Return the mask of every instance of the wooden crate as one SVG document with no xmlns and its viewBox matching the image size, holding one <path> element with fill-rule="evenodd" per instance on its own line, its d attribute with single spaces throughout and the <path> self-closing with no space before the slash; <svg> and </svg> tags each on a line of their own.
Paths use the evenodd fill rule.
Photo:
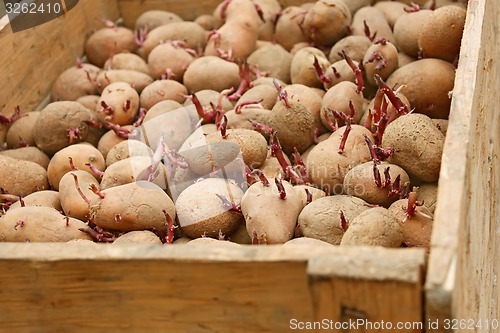
<svg viewBox="0 0 500 333">
<path fill-rule="evenodd" d="M 0 244 L 0 332 L 105 332 L 114 331 L 141 332 L 289 332 L 293 323 L 329 320 L 333 323 L 364 319 L 374 324 L 420 323 L 428 332 L 445 332 L 445 319 L 500 320 L 499 294 L 497 278 L 500 268 L 500 217 L 498 201 L 500 188 L 500 151 L 499 70 L 499 32 L 500 10 L 496 0 L 469 0 L 469 6 L 441 171 L 438 205 L 435 218 L 431 253 L 428 259 L 422 249 L 342 248 L 338 247 L 234 246 L 227 244 L 218 248 L 206 248 L 187 245 L 171 246 L 130 246 L 114 247 L 99 245 L 92 249 L 76 244 Z M 41 26 L 14 34 L 5 20 L 0 33 L 0 71 L 3 75 L 0 103 L 2 113 L 9 114 L 17 104 L 24 110 L 36 109 L 45 99 L 55 78 L 82 54 L 85 37 L 100 24 L 97 17 L 122 18 L 129 27 L 143 10 L 155 8 L 171 10 L 190 20 L 198 14 L 211 12 L 218 0 L 200 0 L 193 3 L 182 0 L 117 0 L 113 1 L 81 0 L 77 7 L 62 17 Z M 418 324 L 411 329 L 394 330 L 401 332 L 422 332 Z M 441 323 L 439 329 L 428 329 L 428 321 Z M 306 1 L 281 1 L 289 5 Z M 386 332 L 381 327 L 370 332 Z"/>
</svg>

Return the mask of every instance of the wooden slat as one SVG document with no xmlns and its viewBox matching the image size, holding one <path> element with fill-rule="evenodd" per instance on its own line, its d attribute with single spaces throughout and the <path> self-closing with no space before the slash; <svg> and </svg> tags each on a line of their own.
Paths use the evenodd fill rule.
<svg viewBox="0 0 500 333">
<path fill-rule="evenodd" d="M 179 15 L 186 20 L 193 20 L 198 16 L 204 14 L 211 14 L 216 6 L 222 1 L 218 0 L 199 0 L 194 3 L 189 3 L 189 6 L 185 0 L 118 0 L 121 14 L 123 18 L 124 25 L 133 29 L 136 20 L 139 15 L 148 10 L 158 9 L 173 12 Z M 311 0 L 279 0 L 282 6 L 299 5 L 308 2 L 314 2 Z"/>
<path fill-rule="evenodd" d="M 423 332 L 424 326 L 423 300 L 422 295 L 425 260 L 425 252 L 421 249 L 355 248 L 356 256 L 324 256 L 310 261 L 308 270 L 311 280 L 316 321 L 327 319 L 334 323 L 345 323 L 346 332 L 387 332 L 395 329 L 399 332 Z M 336 328 L 342 327 L 330 326 Z"/>
<path fill-rule="evenodd" d="M 445 332 L 443 325 L 446 319 L 461 318 L 474 320 L 500 318 L 499 310 L 500 294 L 495 281 L 499 270 L 500 224 L 499 204 L 500 174 L 499 156 L 500 152 L 500 103 L 498 91 L 500 74 L 498 60 L 500 55 L 498 45 L 500 11 L 495 0 L 469 1 L 467 19 L 453 94 L 452 106 L 439 183 L 438 204 L 436 211 L 429 267 L 426 284 L 426 310 L 428 319 L 441 323 L 438 329 L 429 332 Z"/>
</svg>

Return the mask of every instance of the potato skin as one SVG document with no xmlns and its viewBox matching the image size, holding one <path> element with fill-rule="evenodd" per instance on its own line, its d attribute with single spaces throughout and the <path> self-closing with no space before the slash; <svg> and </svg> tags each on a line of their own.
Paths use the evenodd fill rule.
<svg viewBox="0 0 500 333">
<path fill-rule="evenodd" d="M 25 197 L 23 197 L 23 201 L 25 206 L 44 206 L 53 208 L 58 211 L 62 211 L 60 200 L 59 192 L 51 190 L 43 190 L 41 191 L 34 192 Z M 17 201 L 11 205 L 10 209 L 15 209 L 13 208 L 21 207 L 21 202 Z"/>
<path fill-rule="evenodd" d="M 82 221 L 68 217 L 66 217 L 56 210 L 50 207 L 36 206 L 27 206 L 7 210 L 6 214 L 0 217 L 0 242 L 65 242 L 76 239 L 91 239 L 86 233 L 79 230 L 81 228 L 86 228 L 87 225 Z"/>
<path fill-rule="evenodd" d="M 167 194 L 155 184 L 143 181 L 139 181 L 106 189 L 101 192 L 106 196 L 103 199 L 95 198 L 91 201 L 90 210 L 91 217 L 95 224 L 105 229 L 124 231 L 145 230 L 153 227 L 161 231 L 167 231 L 167 227 L 164 212 L 167 212 L 174 220 L 176 215 L 174 204 Z"/>
<path fill-rule="evenodd" d="M 321 198 L 315 200 L 306 206 L 301 212 L 298 219 L 298 223 L 302 234 L 306 237 L 320 240 L 335 245 L 340 245 L 344 232 L 341 222 L 340 213 L 342 211 L 347 221 L 351 221 L 364 211 L 370 208 L 364 200 L 355 197 L 344 195 L 335 195 Z"/>
<path fill-rule="evenodd" d="M 165 80 L 161 79 L 163 80 L 158 80 L 145 87 L 140 96 L 140 105 L 147 110 L 159 102 L 166 100 L 172 100 L 182 104 L 185 100 L 185 97 L 182 97 L 188 94 L 187 89 L 180 83 L 176 81 L 172 80 Z"/>
<path fill-rule="evenodd" d="M 303 24 L 304 30 L 311 40 L 316 44 L 324 46 L 332 46 L 339 40 L 347 35 L 349 26 L 351 23 L 351 12 L 345 1 L 341 0 L 322 0 L 320 1 L 316 1 L 312 7 L 306 12 Z"/>
<path fill-rule="evenodd" d="M 74 101 L 80 97 L 87 95 L 92 95 L 97 93 L 96 78 L 100 68 L 91 64 L 82 64 L 79 66 L 74 66 L 67 69 L 59 75 L 52 87 L 51 96 L 51 101 Z"/>
<path fill-rule="evenodd" d="M 33 133 L 33 129 L 38 117 L 41 113 L 37 111 L 31 111 L 33 112 L 28 112 L 22 115 L 23 116 L 11 124 L 7 132 L 6 140 L 8 148 L 20 148 L 25 144 L 29 146 L 33 146 L 36 144 Z"/>
<path fill-rule="evenodd" d="M 376 207 L 364 211 L 351 221 L 347 230 L 342 238 L 340 245 L 343 246 L 351 245 L 358 246 L 372 246 L 395 247 L 400 247 L 404 240 L 403 233 L 403 228 L 400 222 L 393 215 L 389 210 L 381 207 Z"/>
<path fill-rule="evenodd" d="M 111 245 L 128 244 L 156 244 L 161 245 L 162 243 L 158 236 L 156 236 L 153 232 L 146 230 L 140 231 L 131 231 L 124 234 L 118 237 Z"/>
<path fill-rule="evenodd" d="M 301 42 L 305 42 L 305 38 L 302 33 L 300 26 L 301 23 L 304 18 L 306 12 L 301 8 L 297 6 L 289 6 L 283 10 L 276 23 L 275 30 L 275 37 L 276 41 L 288 51 L 290 51 L 294 45 Z"/>
<path fill-rule="evenodd" d="M 238 65 L 215 56 L 205 56 L 196 59 L 191 63 L 184 74 L 184 84 L 188 91 L 196 92 L 208 89 L 219 92 L 226 89 L 232 88 L 237 89 L 240 82 L 239 70 Z"/>
<path fill-rule="evenodd" d="M 217 195 L 221 195 L 238 206 L 243 196 L 243 191 L 232 181 L 228 179 L 216 178 L 208 178 L 195 183 L 187 188 L 180 194 L 175 203 L 179 221 L 183 233 L 192 238 L 198 238 L 204 235 L 207 237 L 217 237 L 220 232 L 227 236 L 232 234 L 243 221 L 243 216 L 239 213 L 227 209 Z"/>
<path fill-rule="evenodd" d="M 395 202 L 389 207 L 389 211 L 402 223 L 403 229 L 403 234 L 405 246 L 410 247 L 421 247 L 426 248 L 428 252 L 430 248 L 432 229 L 433 225 L 432 214 L 425 206 L 416 207 L 416 214 L 412 217 L 408 218 L 406 214 L 406 209 L 408 206 L 408 199 L 403 199 Z"/>
<path fill-rule="evenodd" d="M 34 162 L 39 165 L 46 169 L 47 169 L 50 159 L 46 154 L 36 147 L 32 147 L 26 146 L 28 147 L 23 147 L 15 149 L 9 149 L 4 151 L 0 151 L 0 155 L 8 156 L 16 159 Z"/>
<path fill-rule="evenodd" d="M 282 46 L 278 44 L 272 44 L 260 48 L 254 51 L 248 58 L 248 63 L 267 73 L 269 77 L 276 78 L 286 83 L 291 83 L 290 68 L 293 56 Z"/>
<path fill-rule="evenodd" d="M 137 46 L 135 42 L 135 36 L 132 30 L 122 27 L 115 27 L 111 28 L 102 28 L 91 35 L 88 39 L 85 45 L 85 53 L 90 63 L 102 68 L 107 59 L 113 55 L 125 51 L 133 52 L 136 50 Z"/>
<path fill-rule="evenodd" d="M 408 172 L 408 174 L 416 177 L 420 180 L 426 182 L 433 182 L 438 181 L 445 137 L 434 124 L 430 118 L 424 115 L 414 113 L 399 117 L 388 125 L 382 137 L 382 142 L 384 146 L 393 148 L 396 152 L 387 160 L 391 163 L 398 165 Z"/>
<path fill-rule="evenodd" d="M 261 181 L 251 185 L 243 197 L 241 203 L 241 209 L 245 219 L 247 231 L 250 237 L 253 238 L 254 232 L 259 244 L 282 244 L 293 238 L 295 228 L 299 214 L 302 208 L 301 199 L 294 190 L 292 185 L 285 181 L 282 182 L 286 193 L 286 198 L 282 201 L 276 186 L 275 181 L 272 177 L 269 181 L 269 187 L 264 186 Z"/>
<path fill-rule="evenodd" d="M 102 94 L 106 87 L 111 84 L 117 82 L 123 82 L 127 83 L 133 87 L 138 93 L 141 93 L 143 89 L 154 81 L 152 77 L 147 74 L 135 70 L 121 69 L 111 69 L 109 70 L 104 70 L 99 73 L 97 77 L 98 87 L 98 93 Z"/>
<path fill-rule="evenodd" d="M 49 185 L 47 175 L 47 171 L 41 166 L 33 162 L 20 160 L 6 156 L 0 155 L 0 170 L 1 174 L 0 179 L 0 186 L 6 193 L 24 197 L 34 192 L 49 189 Z"/>
<path fill-rule="evenodd" d="M 80 170 L 76 170 L 67 173 L 62 177 L 59 183 L 59 190 L 61 207 L 65 215 L 78 219 L 82 221 L 87 221 L 89 217 L 89 206 L 81 196 L 76 187 L 74 176 L 77 177 L 78 184 L 80 189 L 86 198 L 91 199 L 96 196 L 89 187 L 92 185 L 99 189 L 99 183 L 93 175 L 86 171 Z"/>
<path fill-rule="evenodd" d="M 417 58 L 419 54 L 419 47 L 418 43 L 419 35 L 433 11 L 430 10 L 423 9 L 416 12 L 406 13 L 400 16 L 394 24 L 394 29 L 395 43 L 400 51 L 414 58 Z"/>
</svg>

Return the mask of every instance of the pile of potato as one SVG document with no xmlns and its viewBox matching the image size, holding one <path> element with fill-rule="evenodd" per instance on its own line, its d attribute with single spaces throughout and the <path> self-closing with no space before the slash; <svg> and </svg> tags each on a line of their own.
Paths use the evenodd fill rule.
<svg viewBox="0 0 500 333">
<path fill-rule="evenodd" d="M 10 116 L 0 116 L 1 125 L 8 127 L 0 154 L 0 241 L 20 242 L 81 240 L 114 243 L 184 243 L 198 238 L 201 242 L 227 240 L 241 244 L 278 244 L 313 239 L 336 245 L 368 245 L 392 247 L 429 247 L 441 159 L 467 4 L 465 0 L 384 1 L 366 0 L 324 0 L 283 8 L 277 0 L 224 0 L 211 15 L 203 15 L 189 23 L 171 12 L 155 10 L 141 14 L 134 31 L 107 21 L 85 41 L 85 62 L 79 61 L 61 74 L 52 87 L 51 102 L 41 112 L 23 112 L 22 107 Z"/>
</svg>

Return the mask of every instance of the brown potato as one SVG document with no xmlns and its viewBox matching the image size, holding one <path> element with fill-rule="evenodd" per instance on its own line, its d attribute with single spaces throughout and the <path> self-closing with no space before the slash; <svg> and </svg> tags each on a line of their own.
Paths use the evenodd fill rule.
<svg viewBox="0 0 500 333">
<path fill-rule="evenodd" d="M 236 107 L 240 106 L 245 102 L 259 102 L 263 109 L 271 110 L 274 105 L 275 105 L 277 97 L 277 92 L 276 88 L 266 85 L 260 85 L 253 87 L 248 90 L 239 98 L 237 104 L 236 102 Z"/>
<path fill-rule="evenodd" d="M 303 207 L 307 206 L 309 204 L 308 201 L 308 191 L 309 193 L 312 201 L 311 202 L 318 199 L 326 196 L 327 194 L 322 190 L 312 186 L 308 185 L 295 185 L 294 188 L 295 190 L 298 194 L 301 199 Z"/>
<path fill-rule="evenodd" d="M 374 7 L 382 11 L 384 14 L 391 28 L 394 28 L 395 23 L 400 16 L 406 14 L 405 8 L 407 7 L 404 3 L 396 1 L 379 1 L 373 5 Z"/>
<path fill-rule="evenodd" d="M 104 134 L 99 141 L 97 147 L 99 150 L 105 159 L 110 149 L 120 142 L 121 142 L 127 139 L 117 135 L 115 131 L 111 130 L 110 130 Z M 132 125 L 126 125 L 128 126 L 123 126 L 122 129 L 126 130 L 130 130 L 132 133 L 136 128 Z"/>
<path fill-rule="evenodd" d="M 429 211 L 432 214 L 434 214 L 436 208 L 438 196 L 438 184 L 436 183 L 423 183 L 425 184 L 420 184 L 418 188 L 418 198 L 424 205 Z"/>
<path fill-rule="evenodd" d="M 186 100 L 184 96 L 188 93 L 187 92 L 186 88 L 180 83 L 176 81 L 167 79 L 165 80 L 158 80 L 153 82 L 146 87 L 144 89 L 141 93 L 140 98 L 140 105 L 147 110 L 153 106 L 157 103 L 164 100 L 171 100 L 179 102 L 177 103 L 182 103 Z"/>
<path fill-rule="evenodd" d="M 351 25 L 352 35 L 358 35 L 365 36 L 365 22 L 369 29 L 371 35 L 375 35 L 375 39 L 384 38 L 390 42 L 394 44 L 395 42 L 395 37 L 386 17 L 385 18 L 384 12 L 377 8 L 372 6 L 368 6 L 359 9 L 354 15 L 352 21 Z"/>
<path fill-rule="evenodd" d="M 314 128 L 318 129 L 319 134 L 322 134 L 328 131 L 328 130 L 323 124 L 321 120 L 321 107 L 322 99 L 319 95 L 314 89 L 301 84 L 292 84 L 284 87 L 284 91 L 286 91 L 291 101 L 296 101 L 304 105 L 313 117 L 314 119 Z"/>
<path fill-rule="evenodd" d="M 148 57 L 148 63 L 150 75 L 155 79 L 162 79 L 167 77 L 182 83 L 184 74 L 187 68 L 195 58 L 194 58 L 193 54 L 189 53 L 185 48 L 171 42 L 157 45 L 151 52 Z"/>
<path fill-rule="evenodd" d="M 97 92 L 97 85 L 96 81 L 97 75 L 100 70 L 100 68 L 91 64 L 87 64 L 83 63 L 69 68 L 61 73 L 53 84 L 51 92 L 51 101 L 74 101 L 82 96 L 96 94 Z"/>
<path fill-rule="evenodd" d="M 152 232 L 147 230 L 140 231 L 131 231 L 124 234 L 118 237 L 111 245 L 130 244 L 157 244 L 161 246 L 162 242 L 159 237 Z"/>
<path fill-rule="evenodd" d="M 309 37 L 311 41 L 318 45 L 327 46 L 332 46 L 339 40 L 347 35 L 351 21 L 351 12 L 345 1 L 341 0 L 324 0 L 320 1 L 316 1 L 314 5 L 307 12 L 304 18 L 303 25 L 304 33 Z"/>
<path fill-rule="evenodd" d="M 180 226 L 184 234 L 192 238 L 198 238 L 203 236 L 210 237 L 216 237 L 221 233 L 224 235 L 229 235 L 236 230 L 243 220 L 242 215 L 227 208 L 223 203 L 221 196 L 225 198 L 232 203 L 239 205 L 243 196 L 243 192 L 232 180 L 219 178 L 209 178 L 200 181 L 190 186 L 180 194 L 175 203 Z"/>
<path fill-rule="evenodd" d="M 384 81 L 399 67 L 398 51 L 395 45 L 389 42 L 384 43 L 380 43 L 372 45 L 367 50 L 363 61 L 367 82 L 376 87 L 377 83 L 374 77 L 377 73 Z"/>
<path fill-rule="evenodd" d="M 367 49 L 373 44 L 366 36 L 362 35 L 351 35 L 343 38 L 333 45 L 330 51 L 328 59 L 332 64 L 343 59 L 340 51 L 344 51 L 353 61 L 361 62 L 363 59 Z"/>
<path fill-rule="evenodd" d="M 49 184 L 47 176 L 47 171 L 41 166 L 33 162 L 20 160 L 11 157 L 0 155 L 0 169 L 1 173 L 0 180 L 0 187 L 5 193 L 24 197 L 34 192 L 49 189 Z"/>
<path fill-rule="evenodd" d="M 196 92 L 207 89 L 214 90 L 218 92 L 230 88 L 237 89 L 240 83 L 239 68 L 236 64 L 214 56 L 205 56 L 196 59 L 191 63 L 184 74 L 184 84 L 189 92 Z"/>
<path fill-rule="evenodd" d="M 144 88 L 153 82 L 153 78 L 147 74 L 135 70 L 121 69 L 112 69 L 110 70 L 104 70 L 99 73 L 97 77 L 98 87 L 98 92 L 102 94 L 106 87 L 111 84 L 117 82 L 123 82 L 127 83 L 135 89 L 140 94 Z"/>
<path fill-rule="evenodd" d="M 36 145 L 33 132 L 34 126 L 38 117 L 41 113 L 37 111 L 29 112 L 22 115 L 20 118 L 10 125 L 6 134 L 6 142 L 8 148 L 20 148 L 25 145 L 32 146 Z"/>
<path fill-rule="evenodd" d="M 323 83 L 319 79 L 314 69 L 313 65 L 315 56 L 318 61 L 320 66 L 324 70 L 331 65 L 321 50 L 313 47 L 307 47 L 300 50 L 293 56 L 290 71 L 292 84 L 302 84 L 310 87 L 323 88 Z"/>
<path fill-rule="evenodd" d="M 283 10 L 276 23 L 275 30 L 275 38 L 276 42 L 283 46 L 286 50 L 290 51 L 293 46 L 298 43 L 306 41 L 301 29 L 300 25 L 304 18 L 307 11 L 297 6 L 289 6 Z"/>
<path fill-rule="evenodd" d="M 146 28 L 148 32 L 160 26 L 161 26 L 176 22 L 181 22 L 184 20 L 175 13 L 163 10 L 147 10 L 140 15 L 137 19 L 135 23 L 135 30 L 138 30 L 142 28 Z"/>
<path fill-rule="evenodd" d="M 98 104 L 100 97 L 99 95 L 87 95 L 80 97 L 75 101 L 81 104 L 88 109 L 92 111 L 96 109 L 96 105 Z"/>
<path fill-rule="evenodd" d="M 0 155 L 8 156 L 16 159 L 33 162 L 41 166 L 45 169 L 47 169 L 50 159 L 46 154 L 36 147 L 21 147 L 21 148 L 5 150 L 4 151 L 0 151 Z"/>
<path fill-rule="evenodd" d="M 60 181 L 58 186 L 61 206 L 64 213 L 67 216 L 78 219 L 82 221 L 88 221 L 89 217 L 89 205 L 81 195 L 79 191 L 89 200 L 93 199 L 97 195 L 89 188 L 92 184 L 95 188 L 99 189 L 99 183 L 95 177 L 89 172 L 82 170 L 76 170 L 64 174 Z M 78 189 L 74 178 L 75 176 L 77 177 Z"/>
<path fill-rule="evenodd" d="M 272 111 L 266 109 L 247 107 L 241 109 L 239 113 L 236 113 L 233 109 L 225 114 L 227 118 L 227 127 L 230 129 L 243 128 L 252 130 L 255 128 L 250 121 L 254 121 L 262 124 L 269 125 L 269 119 L 272 113 Z M 266 139 L 268 135 L 266 133 L 262 133 Z"/>
<path fill-rule="evenodd" d="M 433 11 L 429 10 L 423 9 L 418 11 L 403 14 L 399 17 L 394 25 L 394 31 L 395 43 L 400 51 L 414 58 L 418 58 L 419 54 L 419 49 L 418 42 L 419 36 L 428 19 L 429 19 Z"/>
<path fill-rule="evenodd" d="M 207 31 L 217 30 L 216 29 L 220 27 L 219 26 L 218 21 L 213 15 L 206 14 L 202 14 L 195 19 L 194 22 L 198 24 L 204 29 Z"/>
<path fill-rule="evenodd" d="M 43 190 L 41 191 L 34 192 L 22 198 L 24 206 L 41 206 L 50 207 L 55 209 L 59 211 L 62 211 L 59 192 L 51 190 Z M 9 209 L 17 208 L 22 206 L 20 201 L 17 201 L 11 205 Z"/>
<path fill-rule="evenodd" d="M 352 114 L 349 105 L 351 101 L 355 111 L 353 117 L 354 123 L 358 123 L 363 114 L 364 106 L 365 101 L 362 92 L 357 93 L 357 85 L 349 81 L 342 81 L 329 89 L 322 100 L 320 113 L 322 122 L 325 127 L 332 130 L 331 126 L 329 122 L 335 123 L 336 120 L 339 125 L 344 125 L 343 119 L 335 119 L 333 112 L 334 111 L 348 115 Z"/>
<path fill-rule="evenodd" d="M 421 247 L 426 248 L 428 252 L 430 249 L 431 238 L 433 222 L 432 217 L 432 213 L 424 206 L 415 207 L 415 215 L 410 217 L 407 216 L 408 199 L 401 199 L 392 204 L 389 210 L 398 220 L 402 224 L 403 228 L 404 245 L 408 247 Z"/>
<path fill-rule="evenodd" d="M 85 43 L 85 53 L 90 63 L 102 68 L 106 60 L 113 55 L 119 53 L 126 51 L 133 52 L 138 48 L 135 42 L 135 36 L 133 31 L 127 28 L 121 27 L 114 27 L 110 28 L 106 27 L 100 29 L 92 34 Z"/>
<path fill-rule="evenodd" d="M 132 70 L 144 73 L 150 75 L 148 64 L 139 56 L 135 54 L 131 53 L 117 53 L 119 54 L 112 55 L 106 62 L 103 67 L 103 68 L 107 70 L 116 69 L 121 69 Z"/>
<path fill-rule="evenodd" d="M 106 166 L 109 166 L 114 163 L 118 161 L 126 159 L 130 157 L 137 156 L 145 156 L 152 157 L 154 152 L 152 150 L 149 146 L 142 142 L 137 140 L 125 140 L 115 145 L 108 153 L 106 157 Z"/>
<path fill-rule="evenodd" d="M 28 206 L 8 210 L 6 214 L 0 217 L 0 241 L 5 242 L 65 242 L 76 239 L 92 239 L 85 233 L 78 229 L 87 227 L 85 223 L 79 220 L 65 216 L 53 208 L 40 206 Z"/>
<path fill-rule="evenodd" d="M 131 124 L 131 123 L 137 114 L 139 109 L 139 95 L 135 89 L 128 83 L 124 82 L 114 82 L 107 86 L 103 92 L 96 107 L 95 111 L 99 120 L 106 121 L 122 126 Z"/>
<path fill-rule="evenodd" d="M 306 237 L 320 240 L 335 245 L 339 245 L 345 232 L 342 225 L 341 212 L 344 216 L 346 222 L 351 221 L 364 211 L 369 209 L 368 204 L 361 199 L 355 197 L 344 195 L 336 195 L 334 196 L 329 196 L 317 199 L 304 207 L 299 216 L 298 221 L 301 233 Z"/>
</svg>

